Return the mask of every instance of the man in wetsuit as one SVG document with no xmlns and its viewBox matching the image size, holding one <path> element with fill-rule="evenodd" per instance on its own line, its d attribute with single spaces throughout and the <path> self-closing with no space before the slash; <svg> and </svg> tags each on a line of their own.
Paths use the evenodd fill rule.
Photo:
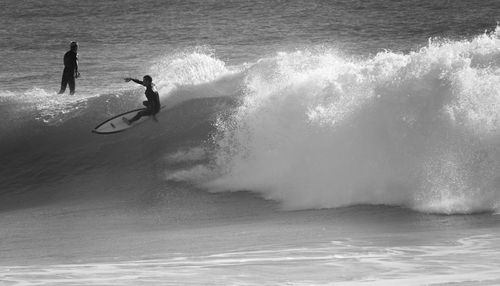
<svg viewBox="0 0 500 286">
<path fill-rule="evenodd" d="M 147 108 L 139 112 L 132 118 L 130 120 L 124 117 L 121 119 L 129 125 L 133 122 L 137 120 L 143 116 L 153 116 L 154 121 L 158 121 L 155 116 L 159 111 L 161 106 L 160 103 L 159 96 L 158 92 L 154 90 L 154 85 L 153 85 L 151 76 L 147 75 L 143 76 L 143 81 L 131 78 L 126 78 L 124 79 L 126 82 L 133 81 L 138 84 L 142 85 L 146 87 L 145 95 L 148 101 L 143 101 L 143 105 Z"/>
<path fill-rule="evenodd" d="M 71 95 L 75 94 L 75 79 L 79 77 L 80 75 L 78 71 L 78 63 L 77 54 L 78 46 L 77 42 L 71 42 L 69 51 L 65 53 L 64 58 L 64 67 L 61 84 L 61 88 L 58 94 L 62 94 L 66 91 L 66 86 L 69 85 Z"/>
</svg>

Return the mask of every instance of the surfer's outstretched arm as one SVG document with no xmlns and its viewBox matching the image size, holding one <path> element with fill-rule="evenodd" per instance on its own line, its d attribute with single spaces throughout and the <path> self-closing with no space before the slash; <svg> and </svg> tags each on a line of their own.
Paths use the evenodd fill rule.
<svg viewBox="0 0 500 286">
<path fill-rule="evenodd" d="M 125 82 L 133 81 L 134 82 L 141 85 L 145 86 L 144 82 L 133 78 L 127 77 L 128 78 L 124 78 Z"/>
</svg>

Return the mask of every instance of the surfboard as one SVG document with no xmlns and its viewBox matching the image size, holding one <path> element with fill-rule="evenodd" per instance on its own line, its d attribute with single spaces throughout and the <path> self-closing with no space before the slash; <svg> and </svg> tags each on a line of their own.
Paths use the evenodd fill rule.
<svg viewBox="0 0 500 286">
<path fill-rule="evenodd" d="M 125 118 L 129 120 L 135 116 L 139 112 L 147 108 L 140 108 L 138 109 L 132 110 L 115 116 L 111 118 L 106 120 L 95 127 L 91 132 L 98 134 L 112 134 L 125 131 L 126 130 L 137 126 L 147 121 L 152 119 L 152 116 L 144 116 L 130 124 L 130 125 L 125 122 L 123 118 Z M 157 113 L 157 118 L 160 113 Z M 164 107 L 162 105 L 162 110 Z"/>
</svg>

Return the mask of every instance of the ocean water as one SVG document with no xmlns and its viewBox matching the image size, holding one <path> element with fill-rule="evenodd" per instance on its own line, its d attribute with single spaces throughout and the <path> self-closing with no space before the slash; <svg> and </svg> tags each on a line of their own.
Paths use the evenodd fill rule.
<svg viewBox="0 0 500 286">
<path fill-rule="evenodd" d="M 500 284 L 500 215 L 500 2 L 492 0 L 476 1 L 344 1 L 157 1 L 1 1 L 0 6 L 0 180 L 0 285 L 496 285 Z M 166 108 L 159 116 L 159 123 L 149 122 L 123 133 L 106 136 L 90 133 L 102 120 L 142 105 L 143 88 L 123 81 L 123 77 L 140 77 L 150 73 Z M 78 40 L 80 72 L 75 95 L 57 95 L 62 72 L 62 58 L 70 41 Z"/>
</svg>

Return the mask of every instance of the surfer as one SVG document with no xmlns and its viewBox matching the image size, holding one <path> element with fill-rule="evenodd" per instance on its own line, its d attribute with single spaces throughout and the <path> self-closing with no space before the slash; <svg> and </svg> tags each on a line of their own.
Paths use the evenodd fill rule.
<svg viewBox="0 0 500 286">
<path fill-rule="evenodd" d="M 128 77 L 124 79 L 126 82 L 133 81 L 138 84 L 142 85 L 146 87 L 145 95 L 148 101 L 143 101 L 143 105 L 147 108 L 139 112 L 132 118 L 130 119 L 123 117 L 123 121 L 129 125 L 143 116 L 152 116 L 155 121 L 157 120 L 155 115 L 159 112 L 160 108 L 160 103 L 159 96 L 158 92 L 154 90 L 154 85 L 152 82 L 152 77 L 148 75 L 145 75 L 142 81 Z"/>
<path fill-rule="evenodd" d="M 75 92 L 75 79 L 81 75 L 78 71 L 78 56 L 77 54 L 78 46 L 77 42 L 70 42 L 70 50 L 64 54 L 64 67 L 61 84 L 61 88 L 58 94 L 62 94 L 66 91 L 66 86 L 69 85 L 70 91 L 70 95 L 73 95 Z"/>
</svg>

